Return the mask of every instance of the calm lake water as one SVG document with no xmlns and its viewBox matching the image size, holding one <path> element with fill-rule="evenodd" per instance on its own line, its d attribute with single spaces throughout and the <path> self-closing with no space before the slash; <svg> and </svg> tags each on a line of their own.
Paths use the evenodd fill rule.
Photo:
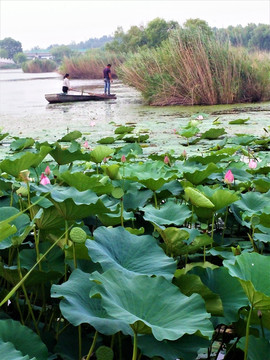
<svg viewBox="0 0 270 360">
<path fill-rule="evenodd" d="M 199 127 L 203 130 L 213 127 L 212 123 L 218 116 L 222 124 L 218 127 L 225 127 L 228 133 L 248 133 L 261 135 L 265 134 L 263 127 L 270 125 L 270 103 L 222 106 L 186 107 L 179 106 L 167 107 L 152 107 L 144 105 L 143 100 L 137 91 L 124 85 L 119 80 L 112 83 L 112 92 L 118 96 L 116 100 L 62 104 L 48 104 L 44 96 L 47 93 L 56 93 L 61 92 L 62 78 L 58 73 L 26 74 L 19 69 L 15 70 L 0 70 L 0 126 L 3 132 L 7 132 L 12 136 L 29 136 L 39 140 L 55 141 L 67 133 L 67 131 L 80 130 L 88 141 L 93 144 L 99 139 L 106 136 L 114 136 L 115 126 L 124 125 L 135 125 L 134 133 L 147 132 L 150 137 L 145 152 L 163 152 L 173 149 L 178 153 L 182 152 L 184 148 L 180 143 L 180 137 L 175 134 L 175 130 L 179 131 L 181 127 L 187 124 L 191 116 L 202 113 L 207 114 Z M 103 93 L 103 80 L 74 80 L 70 79 L 73 88 L 99 93 Z M 251 117 L 247 126 L 227 126 L 230 120 Z"/>
</svg>

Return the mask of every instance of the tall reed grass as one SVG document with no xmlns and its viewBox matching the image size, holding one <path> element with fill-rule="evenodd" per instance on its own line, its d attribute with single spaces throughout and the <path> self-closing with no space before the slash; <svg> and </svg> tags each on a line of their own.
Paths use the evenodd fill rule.
<svg viewBox="0 0 270 360">
<path fill-rule="evenodd" d="M 250 102 L 270 100 L 270 62 L 268 57 L 255 54 L 249 54 L 244 48 L 234 48 L 228 43 L 224 44 L 213 37 L 208 37 L 200 32 L 186 31 L 175 32 L 159 49 L 142 51 L 136 54 L 130 55 L 118 70 L 118 75 L 123 81 L 139 90 L 147 101 L 153 105 L 163 105 L 184 104 L 188 105 L 215 104 L 227 104 L 241 102 Z"/>
<path fill-rule="evenodd" d="M 65 57 L 59 71 L 62 74 L 69 73 L 73 78 L 84 79 L 98 79 L 103 78 L 103 68 L 109 63 L 113 65 L 111 69 L 113 78 L 117 77 L 115 69 L 124 61 L 123 55 L 117 55 L 114 53 L 97 49 L 92 49 L 86 53 L 86 54 L 69 58 Z"/>
<path fill-rule="evenodd" d="M 23 72 L 28 73 L 37 73 L 52 72 L 57 69 L 57 65 L 54 61 L 46 59 L 33 59 L 35 60 L 28 61 L 22 64 L 22 68 Z"/>
</svg>

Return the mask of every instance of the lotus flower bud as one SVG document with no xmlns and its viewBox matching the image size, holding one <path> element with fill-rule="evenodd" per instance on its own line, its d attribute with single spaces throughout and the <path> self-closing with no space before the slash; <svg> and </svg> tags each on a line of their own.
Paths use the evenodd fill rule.
<svg viewBox="0 0 270 360">
<path fill-rule="evenodd" d="M 40 179 L 40 183 L 41 185 L 45 185 L 50 184 L 50 181 L 48 177 L 43 173 L 42 172 Z"/>
<path fill-rule="evenodd" d="M 232 184 L 234 180 L 234 178 L 233 174 L 231 170 L 227 170 L 229 171 L 225 174 L 224 181 L 226 184 Z"/>
<path fill-rule="evenodd" d="M 126 158 L 125 155 L 122 155 L 121 159 L 121 163 L 122 161 L 123 163 L 126 162 Z"/>
<path fill-rule="evenodd" d="M 49 176 L 51 172 L 50 167 L 48 166 L 46 167 L 44 173 L 45 171 L 45 175 Z"/>
<path fill-rule="evenodd" d="M 249 168 L 251 169 L 255 169 L 257 166 L 257 162 L 253 159 L 252 158 L 249 162 Z"/>
<path fill-rule="evenodd" d="M 170 164 L 170 160 L 168 156 L 166 155 L 164 158 L 164 163 L 168 165 Z"/>
</svg>

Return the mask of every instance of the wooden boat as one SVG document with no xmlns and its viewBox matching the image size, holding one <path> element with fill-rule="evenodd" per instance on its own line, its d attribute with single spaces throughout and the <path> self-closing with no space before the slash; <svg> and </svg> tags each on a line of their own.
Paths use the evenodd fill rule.
<svg viewBox="0 0 270 360">
<path fill-rule="evenodd" d="M 115 94 L 108 95 L 102 94 L 94 94 L 89 93 L 81 95 L 73 95 L 60 93 L 58 94 L 45 94 L 45 96 L 46 100 L 50 103 L 62 103 L 69 102 L 90 101 L 99 101 L 112 99 L 116 99 L 116 98 Z"/>
</svg>

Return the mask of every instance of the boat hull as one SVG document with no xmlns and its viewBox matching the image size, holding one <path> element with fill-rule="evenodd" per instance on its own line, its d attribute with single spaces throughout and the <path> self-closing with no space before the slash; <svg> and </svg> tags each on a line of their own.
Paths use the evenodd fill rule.
<svg viewBox="0 0 270 360">
<path fill-rule="evenodd" d="M 91 101 L 102 101 L 112 99 L 116 99 L 116 98 L 115 94 L 110 95 L 100 94 L 96 94 L 78 95 L 52 94 L 45 94 L 45 96 L 46 100 L 50 103 L 61 103 L 72 102 Z"/>
</svg>

